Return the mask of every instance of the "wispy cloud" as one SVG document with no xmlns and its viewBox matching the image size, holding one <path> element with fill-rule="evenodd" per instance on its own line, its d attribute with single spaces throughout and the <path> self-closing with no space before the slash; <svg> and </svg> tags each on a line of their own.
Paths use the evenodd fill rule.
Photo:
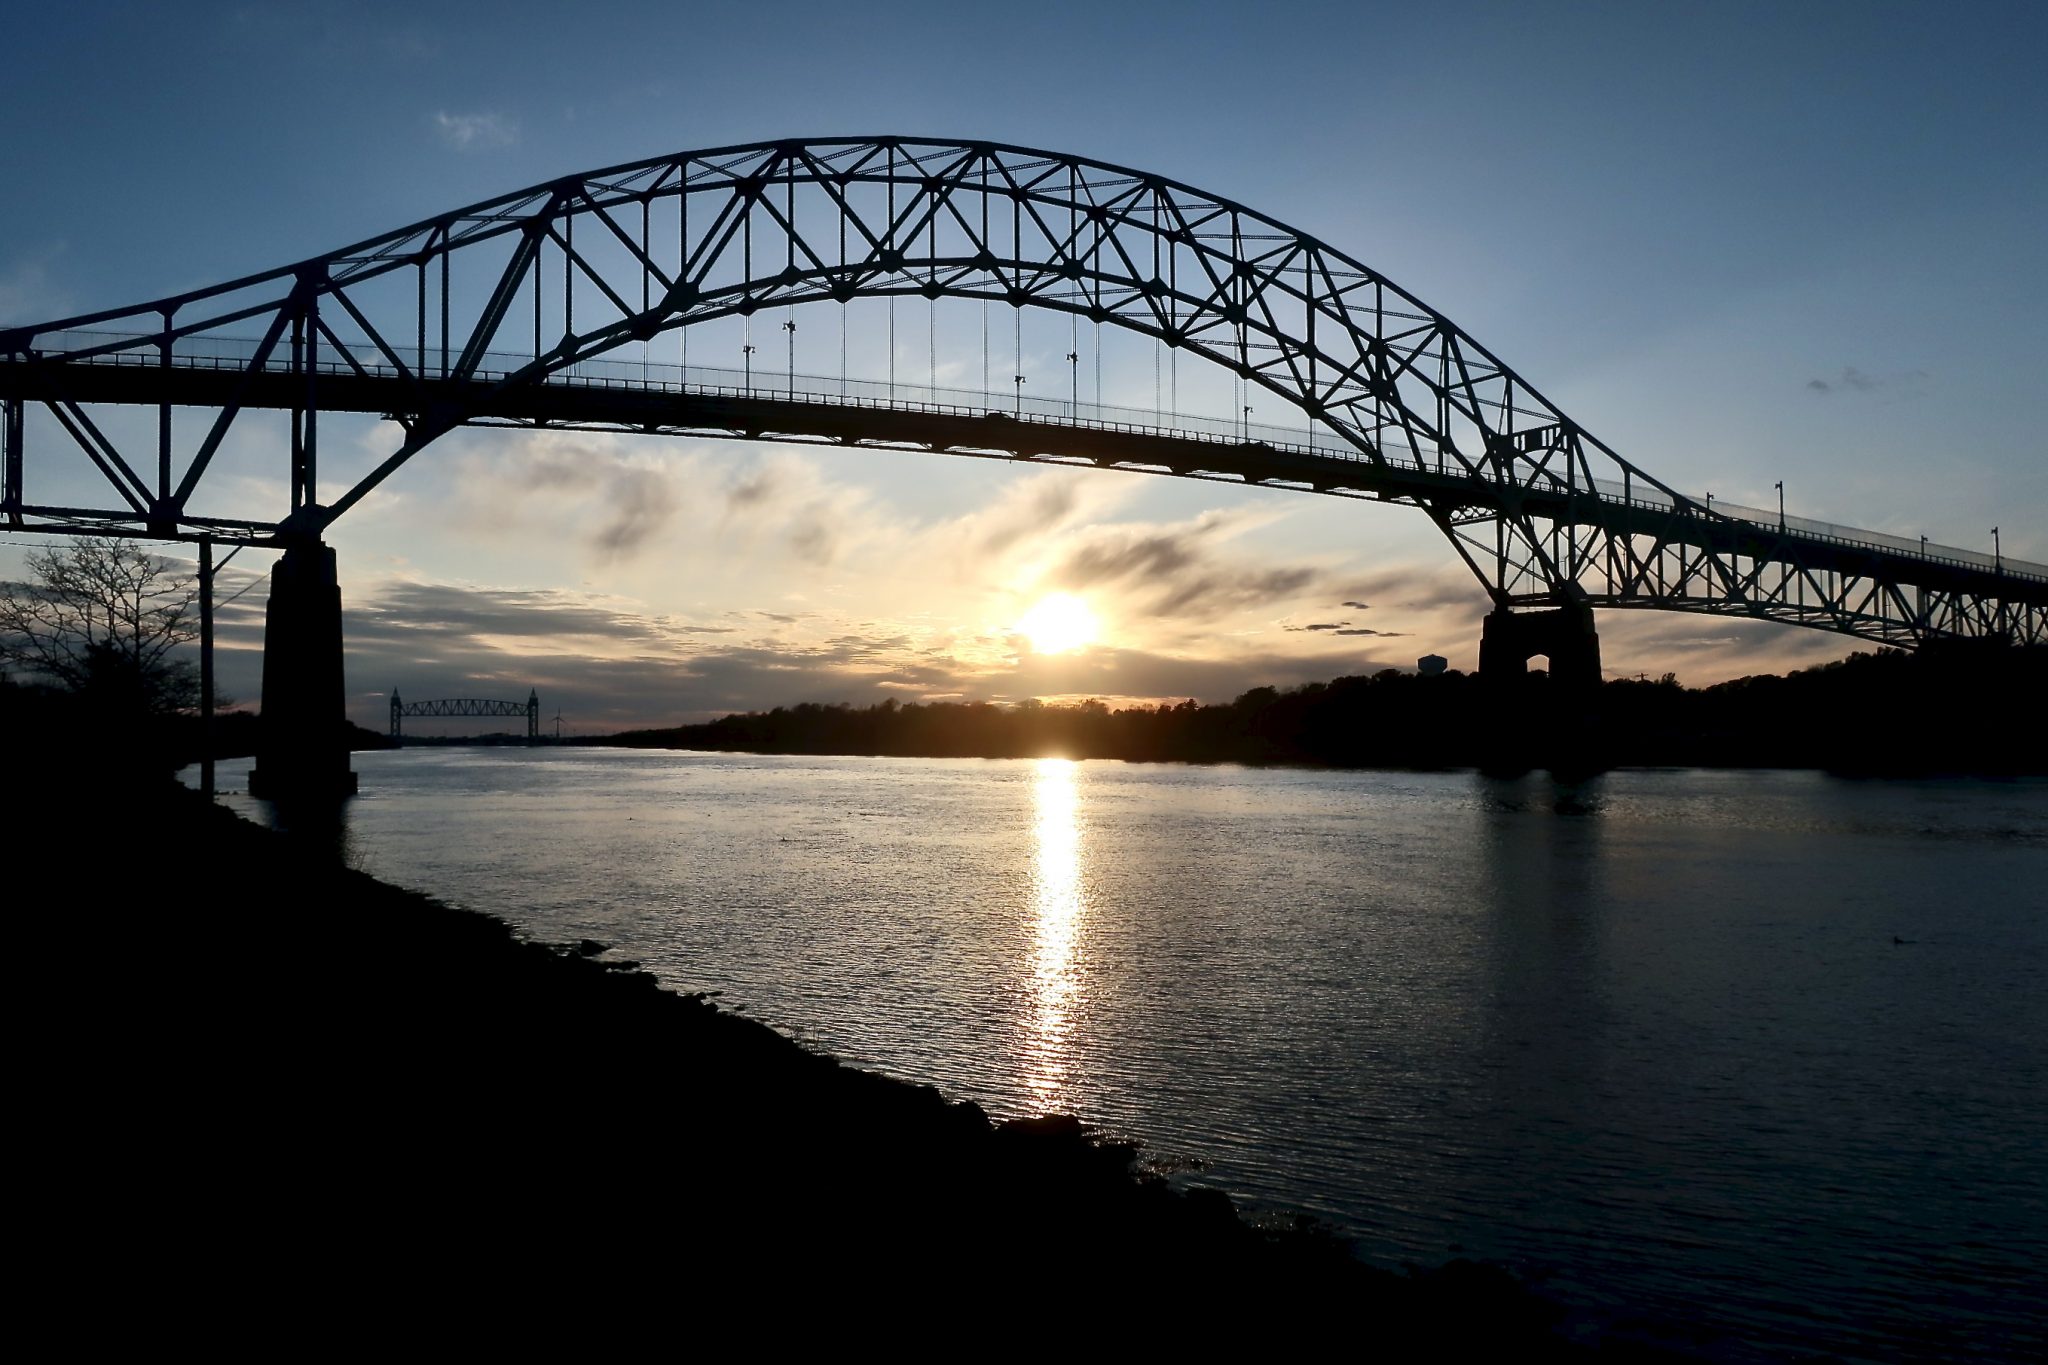
<svg viewBox="0 0 2048 1365">
<path fill-rule="evenodd" d="M 1293 599 L 1328 587 L 1328 570 L 1317 564 L 1271 564 L 1221 548 L 1253 523 L 1258 514 L 1210 510 L 1187 522 L 1165 525 L 1117 525 L 1087 528 L 1071 537 L 1045 576 L 1051 584 L 1073 591 L 1113 591 L 1149 615 L 1190 620 L 1210 619 L 1232 611 Z"/>
<path fill-rule="evenodd" d="M 452 113 L 441 109 L 431 116 L 432 125 L 444 144 L 459 152 L 485 151 L 515 146 L 519 140 L 519 128 L 517 122 L 498 112 Z"/>
<path fill-rule="evenodd" d="M 1832 379 L 1812 378 L 1804 385 L 1807 390 L 1822 395 L 1839 392 L 1868 393 L 1894 389 L 1912 391 L 1925 384 L 1929 378 L 1928 371 L 1917 369 L 1885 377 L 1872 376 L 1852 366 L 1843 368 L 1838 376 Z"/>
<path fill-rule="evenodd" d="M 1303 625 L 1284 625 L 1283 630 L 1290 632 L 1322 632 L 1338 637 L 1382 637 L 1393 638 L 1403 636 L 1406 632 L 1381 630 L 1354 626 L 1349 620 L 1336 622 L 1320 622 Z"/>
</svg>

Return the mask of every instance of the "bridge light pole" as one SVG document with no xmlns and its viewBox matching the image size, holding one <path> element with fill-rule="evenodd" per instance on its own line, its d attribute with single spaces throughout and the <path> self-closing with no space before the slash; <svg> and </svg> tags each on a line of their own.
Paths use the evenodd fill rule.
<svg viewBox="0 0 2048 1365">
<path fill-rule="evenodd" d="M 1070 364 L 1071 395 L 1070 400 L 1070 419 L 1078 419 L 1078 350 L 1068 352 L 1066 357 Z"/>
<path fill-rule="evenodd" d="M 1015 414 L 1021 418 L 1021 390 L 1026 381 L 1026 376 L 1020 373 L 1014 376 L 1014 382 L 1016 395 L 1015 404 Z"/>
<path fill-rule="evenodd" d="M 788 336 L 788 390 L 789 396 L 793 401 L 794 393 L 794 340 L 796 329 L 796 322 L 791 318 L 782 325 Z"/>
<path fill-rule="evenodd" d="M 1994 566 L 1995 572 L 2002 573 L 2002 552 L 2000 540 L 2000 528 L 1993 526 L 1992 533 L 1994 544 Z"/>
<path fill-rule="evenodd" d="M 1243 405 L 1242 438 L 1245 443 L 1249 445 L 1249 419 L 1254 409 L 1252 405 Z"/>
<path fill-rule="evenodd" d="M 213 605 L 215 578 L 212 539 L 203 536 L 199 541 L 200 677 L 202 727 L 201 732 L 202 757 L 201 762 L 202 794 L 211 802 L 216 794 L 214 676 L 214 626 Z"/>
<path fill-rule="evenodd" d="M 1786 521 L 1783 480 L 1776 482 L 1778 496 L 1779 528 L 1782 534 L 1786 529 Z"/>
<path fill-rule="evenodd" d="M 755 346 L 750 343 L 743 343 L 743 360 L 744 386 L 747 392 L 751 395 L 751 358 L 755 351 Z"/>
</svg>

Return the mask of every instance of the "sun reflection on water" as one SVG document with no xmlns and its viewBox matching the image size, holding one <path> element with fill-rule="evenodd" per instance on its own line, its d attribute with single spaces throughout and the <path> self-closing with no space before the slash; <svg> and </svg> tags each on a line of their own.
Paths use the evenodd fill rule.
<svg viewBox="0 0 2048 1365">
<path fill-rule="evenodd" d="M 1043 1113 L 1063 1107 L 1073 1009 L 1079 982 L 1077 945 L 1086 906 L 1082 875 L 1083 842 L 1076 763 L 1067 759 L 1039 759 L 1034 781 L 1034 938 L 1029 986 L 1031 1005 L 1023 1078 Z"/>
</svg>

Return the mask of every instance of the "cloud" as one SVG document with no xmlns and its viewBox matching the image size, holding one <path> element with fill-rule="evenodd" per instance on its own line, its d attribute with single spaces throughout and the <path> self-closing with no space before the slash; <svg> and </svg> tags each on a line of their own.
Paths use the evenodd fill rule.
<svg viewBox="0 0 2048 1365">
<path fill-rule="evenodd" d="M 1315 623 L 1304 625 L 1287 625 L 1282 628 L 1289 632 L 1325 632 L 1337 637 L 1377 637 L 1396 638 L 1408 633 L 1355 627 L 1348 621 Z"/>
<path fill-rule="evenodd" d="M 479 481 L 490 490 L 476 505 L 471 521 L 502 530 L 523 508 L 518 505 L 533 496 L 545 498 L 550 521 L 568 520 L 588 552 L 602 564 L 633 558 L 670 524 L 682 502 L 675 469 L 654 455 L 623 451 L 604 439 L 572 436 L 529 443 L 517 456 L 501 461 L 490 457 Z"/>
<path fill-rule="evenodd" d="M 1344 607 L 1362 611 L 1370 609 L 1369 603 L 1361 601 L 1346 601 L 1340 604 Z"/>
<path fill-rule="evenodd" d="M 586 733 L 680 723 L 807 701 L 867 704 L 890 696 L 1008 701 L 1031 697 L 1100 697 L 1119 705 L 1182 697 L 1224 701 L 1256 685 L 1286 686 L 1329 677 L 1329 659 L 1254 651 L 1228 658 L 1185 658 L 1133 648 L 1099 648 L 1068 656 L 1013 655 L 997 660 L 964 657 L 905 626 L 835 627 L 816 638 L 746 638 L 731 627 L 709 626 L 656 614 L 629 599 L 555 589 L 524 590 L 396 580 L 349 597 L 344 620 L 352 718 L 365 725 L 381 726 L 392 690 L 414 698 L 474 696 L 520 699 L 536 688 L 550 713 L 560 708 L 573 729 Z M 254 700 L 261 629 L 260 597 L 222 635 L 237 660 L 227 685 Z M 1347 660 L 1337 672 L 1372 672 L 1389 661 Z"/>
<path fill-rule="evenodd" d="M 1287 600 L 1325 586 L 1327 572 L 1320 566 L 1259 564 L 1246 557 L 1219 552 L 1218 545 L 1244 530 L 1250 519 L 1243 513 L 1211 510 L 1187 522 L 1164 526 L 1118 525 L 1088 528 L 1071 538 L 1045 576 L 1052 584 L 1073 591 L 1118 591 L 1141 611 L 1156 617 L 1190 620 L 1212 619 L 1236 610 Z"/>
<path fill-rule="evenodd" d="M 1821 394 L 1840 392 L 1866 393 L 1889 389 L 1916 390 L 1929 378 L 1928 371 L 1918 369 L 1883 378 L 1871 376 L 1852 366 L 1843 368 L 1838 377 L 1831 381 L 1818 378 L 1809 379 L 1804 386 L 1807 390 Z"/>
<path fill-rule="evenodd" d="M 1452 562 L 1429 567 L 1406 565 L 1368 572 L 1364 579 L 1362 596 L 1388 604 L 1402 612 L 1431 612 L 1449 609 L 1462 613 L 1484 610 L 1485 596 L 1462 563 Z"/>
<path fill-rule="evenodd" d="M 1014 485 L 982 529 L 977 549 L 985 556 L 998 556 L 1028 537 L 1051 533 L 1066 524 L 1081 508 L 1082 484 L 1077 480 L 1041 474 L 1037 478 Z"/>
<path fill-rule="evenodd" d="M 519 129 L 516 122 L 499 113 L 487 112 L 456 114 L 443 110 L 434 112 L 431 121 L 436 132 L 444 144 L 459 152 L 492 150 L 515 146 L 519 140 Z"/>
<path fill-rule="evenodd" d="M 1611 679 L 1676 671 L 1688 686 L 1699 686 L 1746 675 L 1783 672 L 1833 660 L 1870 646 L 1824 631 L 1745 618 L 1659 611 L 1604 611 L 1598 617 L 1605 676 Z"/>
</svg>

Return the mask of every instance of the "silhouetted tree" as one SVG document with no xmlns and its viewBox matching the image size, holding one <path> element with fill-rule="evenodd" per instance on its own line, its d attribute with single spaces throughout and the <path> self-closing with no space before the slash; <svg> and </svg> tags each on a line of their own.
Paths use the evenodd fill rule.
<svg viewBox="0 0 2048 1365">
<path fill-rule="evenodd" d="M 173 652 L 196 637 L 196 576 L 128 542 L 86 540 L 60 550 L 38 550 L 26 557 L 32 581 L 0 583 L 0 664 L 72 693 L 103 714 L 164 715 L 195 709 L 201 701 L 197 668 Z"/>
</svg>

